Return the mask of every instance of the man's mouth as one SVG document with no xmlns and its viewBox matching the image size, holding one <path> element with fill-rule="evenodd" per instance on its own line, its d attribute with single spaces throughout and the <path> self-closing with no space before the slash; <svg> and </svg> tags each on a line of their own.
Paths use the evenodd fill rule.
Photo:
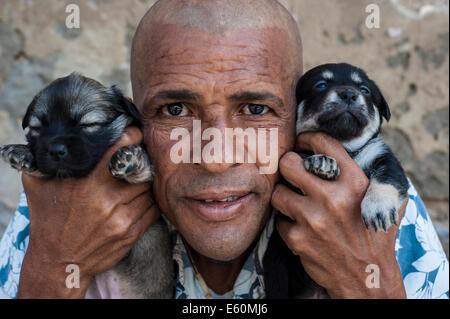
<svg viewBox="0 0 450 319">
<path fill-rule="evenodd" d="M 229 220 L 234 218 L 240 214 L 244 210 L 244 206 L 254 197 L 253 193 L 247 191 L 217 192 L 213 191 L 213 192 L 204 193 L 192 196 L 186 198 L 188 206 L 202 219 L 206 221 L 212 221 L 216 222 Z"/>
<path fill-rule="evenodd" d="M 230 196 L 232 197 L 228 197 L 223 199 L 215 200 L 211 199 L 201 200 L 206 203 L 219 202 L 232 202 L 237 200 L 242 197 L 236 196 Z"/>
</svg>

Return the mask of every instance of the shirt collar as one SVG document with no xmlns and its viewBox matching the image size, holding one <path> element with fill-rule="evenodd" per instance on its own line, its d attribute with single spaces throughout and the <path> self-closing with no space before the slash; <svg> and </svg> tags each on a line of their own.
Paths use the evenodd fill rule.
<svg viewBox="0 0 450 319">
<path fill-rule="evenodd" d="M 248 258 L 238 276 L 231 293 L 233 299 L 261 299 L 265 297 L 264 276 L 263 277 L 262 261 L 274 228 L 274 213 L 272 215 L 262 232 L 257 244 Z M 173 229 L 172 234 L 174 242 L 173 253 L 173 258 L 178 268 L 178 273 L 176 276 L 176 281 L 175 298 L 180 299 L 200 299 L 211 298 L 210 290 L 206 285 L 200 274 L 198 274 L 192 265 L 181 236 L 177 230 Z"/>
</svg>

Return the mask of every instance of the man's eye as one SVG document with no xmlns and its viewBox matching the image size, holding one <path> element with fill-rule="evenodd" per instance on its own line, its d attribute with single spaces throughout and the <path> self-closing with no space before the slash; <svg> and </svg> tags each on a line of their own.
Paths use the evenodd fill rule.
<svg viewBox="0 0 450 319">
<path fill-rule="evenodd" d="M 188 109 L 184 104 L 180 103 L 174 103 L 164 106 L 163 105 L 162 111 L 165 115 L 172 116 L 185 116 L 189 114 L 189 110 Z"/>
<path fill-rule="evenodd" d="M 263 105 L 255 104 L 246 104 L 242 110 L 242 113 L 248 115 L 262 115 L 266 113 L 270 110 L 269 107 Z"/>
</svg>

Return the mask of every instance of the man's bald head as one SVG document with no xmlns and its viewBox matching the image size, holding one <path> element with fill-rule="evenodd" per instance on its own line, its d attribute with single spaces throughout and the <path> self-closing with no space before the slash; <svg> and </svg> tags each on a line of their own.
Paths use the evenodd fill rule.
<svg viewBox="0 0 450 319">
<path fill-rule="evenodd" d="M 275 0 L 198 0 L 159 0 L 147 13 L 139 26 L 138 31 L 145 30 L 154 23 L 169 24 L 177 24 L 205 30 L 212 32 L 224 32 L 228 30 L 243 28 L 257 28 L 267 26 L 278 26 L 283 29 L 287 30 L 291 28 L 297 29 L 295 22 L 287 10 Z"/>
<path fill-rule="evenodd" d="M 143 69 L 141 63 L 145 60 L 144 56 L 148 54 L 154 44 L 151 40 L 156 29 L 161 33 L 161 26 L 171 26 L 175 25 L 193 30 L 199 30 L 218 36 L 223 36 L 228 32 L 239 30 L 245 30 L 271 28 L 278 29 L 281 37 L 286 37 L 285 46 L 278 49 L 285 51 L 287 59 L 286 63 L 291 70 L 293 78 L 298 78 L 302 72 L 302 51 L 300 34 L 296 22 L 287 10 L 280 3 L 274 0 L 158 0 L 141 20 L 134 37 L 131 54 L 131 76 L 134 90 L 141 81 L 139 71 Z"/>
<path fill-rule="evenodd" d="M 228 261 L 243 256 L 262 230 L 271 214 L 270 199 L 278 178 L 278 174 L 261 174 L 259 168 L 267 160 L 241 164 L 238 159 L 230 161 L 219 160 L 182 163 L 172 159 L 177 146 L 172 134 L 180 130 L 194 133 L 198 120 L 203 128 L 210 128 L 224 137 L 228 128 L 247 130 L 270 129 L 270 134 L 261 135 L 262 145 L 270 145 L 270 155 L 278 158 L 293 148 L 295 141 L 295 121 L 296 107 L 295 88 L 302 71 L 301 44 L 298 28 L 291 15 L 275 0 L 160 0 L 142 19 L 133 42 L 131 68 L 134 102 L 142 112 L 144 141 L 155 172 L 153 184 L 154 197 L 161 211 L 195 251 L 201 255 L 215 260 Z M 228 194 L 234 201 L 223 204 L 212 203 L 220 195 Z M 189 143 L 185 154 L 194 156 L 196 145 Z M 247 138 L 245 149 L 254 149 L 251 140 Z M 229 147 L 213 148 L 214 156 Z M 272 132 L 279 132 L 273 140 Z M 214 136 L 215 143 L 222 138 Z M 202 134 L 204 143 L 206 129 Z"/>
</svg>

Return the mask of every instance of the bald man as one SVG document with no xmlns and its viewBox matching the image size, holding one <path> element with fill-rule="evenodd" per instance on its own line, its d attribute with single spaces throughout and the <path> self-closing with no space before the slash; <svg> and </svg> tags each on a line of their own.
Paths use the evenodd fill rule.
<svg viewBox="0 0 450 319">
<path fill-rule="evenodd" d="M 23 176 L 31 226 L 28 248 L 22 262 L 18 298 L 43 297 L 82 298 L 87 297 L 121 297 L 107 271 L 121 260 L 142 234 L 162 213 L 175 230 L 173 257 L 178 266 L 174 298 L 262 298 L 266 297 L 405 298 L 405 290 L 394 248 L 399 227 L 393 227 L 386 233 L 375 233 L 365 228 L 360 215 L 360 204 L 368 185 L 368 179 L 338 142 L 323 134 L 304 134 L 296 139 L 294 131 L 296 113 L 295 86 L 302 73 L 302 49 L 297 24 L 283 6 L 273 0 L 188 0 L 164 0 L 156 3 L 141 21 L 133 41 L 131 64 L 131 76 L 134 102 L 143 114 L 144 124 L 142 132 L 130 127 L 118 143 L 112 147 L 91 175 L 84 179 L 44 180 Z M 260 174 L 261 163 L 220 162 L 174 163 L 169 155 L 176 141 L 170 136 L 177 127 L 193 132 L 194 120 L 200 120 L 202 129 L 215 128 L 224 134 L 226 128 L 277 129 L 279 170 L 290 183 L 302 189 L 306 196 L 301 196 L 279 184 L 280 174 Z M 132 186 L 111 178 L 107 169 L 110 155 L 121 146 L 145 142 L 155 171 L 155 178 L 151 190 L 149 185 Z M 296 146 L 335 157 L 343 173 L 337 182 L 325 182 L 305 171 L 300 157 L 292 151 Z M 68 263 L 80 266 L 80 288 L 70 290 L 66 285 Z M 375 289 L 367 284 L 367 268 L 375 264 L 381 285 Z M 294 222 L 274 219 L 273 208 L 290 217 Z M 403 214 L 407 202 L 398 213 Z"/>
</svg>

